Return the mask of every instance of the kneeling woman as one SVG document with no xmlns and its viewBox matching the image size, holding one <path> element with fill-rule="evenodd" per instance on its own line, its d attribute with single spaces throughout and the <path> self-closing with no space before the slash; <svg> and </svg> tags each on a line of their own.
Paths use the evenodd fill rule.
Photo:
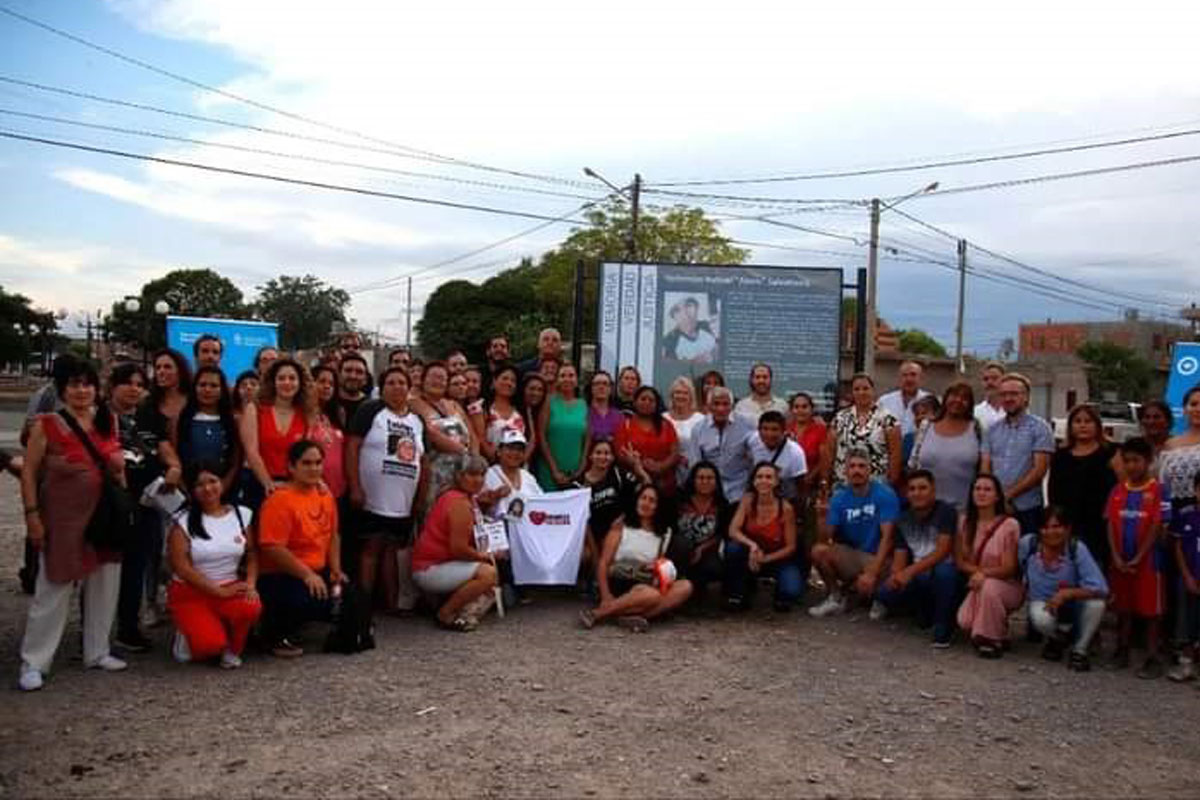
<svg viewBox="0 0 1200 800">
<path fill-rule="evenodd" d="M 225 668 L 241 667 L 241 656 L 249 631 L 263 610 L 256 588 L 258 570 L 257 559 L 249 534 L 253 514 L 247 507 L 225 505 L 221 500 L 225 471 L 218 462 L 202 461 L 189 466 L 184 479 L 193 500 L 190 510 L 181 515 L 170 531 L 168 543 L 169 558 L 174 577 L 168 588 L 168 606 L 185 646 L 175 646 L 176 659 L 202 661 L 220 657 L 220 665 Z M 244 579 L 239 576 L 244 562 Z"/>
<path fill-rule="evenodd" d="M 779 476 L 777 468 L 769 462 L 761 462 L 753 469 L 749 489 L 742 498 L 730 526 L 725 552 L 725 588 L 727 605 L 734 611 L 745 607 L 747 593 L 752 593 L 757 587 L 757 579 L 764 575 L 774 575 L 776 579 L 774 606 L 777 611 L 787 612 L 801 596 L 804 586 L 801 570 L 796 561 L 797 535 L 795 511 L 791 503 L 784 501 L 779 492 Z"/>
<path fill-rule="evenodd" d="M 497 571 L 490 555 L 476 549 L 474 531 L 480 515 L 476 500 L 484 485 L 487 461 L 478 455 L 463 454 L 453 463 L 452 485 L 438 497 L 425 521 L 412 555 L 413 580 L 421 590 L 434 595 L 449 595 L 436 614 L 442 627 L 461 632 L 473 631 L 478 626 L 478 616 L 487 611 L 491 594 L 496 585 Z"/>
<path fill-rule="evenodd" d="M 955 546 L 955 560 L 959 569 L 968 579 L 968 595 L 958 610 L 958 624 L 969 636 L 979 655 L 985 658 L 999 658 L 1009 639 L 1008 615 L 1022 603 L 1023 590 L 1018 573 L 1018 544 L 1020 529 L 1017 519 L 1007 514 L 1002 485 L 993 474 L 981 474 L 974 481 L 965 516 L 961 522 Z"/>
<path fill-rule="evenodd" d="M 664 557 L 672 535 L 669 526 L 663 521 L 662 502 L 659 489 L 653 485 L 645 485 L 637 490 L 632 511 L 614 522 L 604 542 L 596 572 L 600 601 L 596 609 L 581 612 L 580 618 L 582 626 L 589 628 L 606 619 L 616 618 L 619 624 L 636 632 L 648 630 L 649 620 L 663 615 L 683 605 L 692 594 L 693 588 L 689 580 L 683 579 L 669 583 L 664 592 L 655 586 L 655 562 Z"/>
<path fill-rule="evenodd" d="M 258 528 L 262 574 L 258 583 L 264 606 L 264 631 L 274 656 L 287 658 L 304 655 L 297 638 L 300 626 L 309 621 L 333 622 L 335 626 L 325 644 L 325 651 L 351 653 L 374 647 L 367 603 L 348 581 L 341 564 L 337 504 L 323 482 L 324 454 L 319 444 L 303 438 L 290 446 L 286 457 L 290 480 L 269 495 L 260 512 Z"/>
</svg>

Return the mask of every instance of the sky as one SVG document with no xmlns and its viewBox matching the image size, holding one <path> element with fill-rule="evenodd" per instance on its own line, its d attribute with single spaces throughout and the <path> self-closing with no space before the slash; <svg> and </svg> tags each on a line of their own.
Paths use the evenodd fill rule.
<svg viewBox="0 0 1200 800">
<path fill-rule="evenodd" d="M 856 268 L 865 264 L 869 197 L 899 198 L 937 181 L 940 190 L 906 199 L 881 215 L 880 314 L 896 328 L 920 327 L 952 347 L 958 284 L 954 236 L 990 251 L 969 250 L 964 340 L 968 351 L 992 355 L 1023 321 L 1114 319 L 1133 306 L 1144 316 L 1168 317 L 1200 296 L 1199 161 L 960 193 L 953 189 L 1200 155 L 1200 51 L 1193 44 L 1200 8 L 1152 0 L 1134 6 L 1068 2 L 858 4 L 612 2 L 599 7 L 569 3 L 446 4 L 345 0 L 336 4 L 274 0 L 0 0 L 9 9 L 194 83 L 148 70 L 0 13 L 0 131 L 419 198 L 567 219 L 610 190 L 582 172 L 588 166 L 621 187 L 642 174 L 647 208 L 686 202 L 703 206 L 735 241 L 752 242 L 752 264 Z M 174 268 L 211 266 L 252 297 L 256 286 L 280 274 L 310 274 L 352 291 L 351 315 L 362 328 L 404 340 L 405 274 L 423 270 L 413 282 L 416 307 L 445 279 L 481 280 L 526 256 L 536 257 L 570 233 L 570 224 L 550 224 L 522 237 L 540 220 L 263 181 L 0 138 L 0 286 L 69 313 L 68 326 Z M 670 183 L 819 174 L 1001 155 L 1168 134 L 1173 138 L 1036 157 L 881 174 L 762 183 L 666 186 Z M 112 105 L 12 83 L 13 79 L 257 127 L 248 129 Z M 83 127 L 70 122 L 117 127 L 193 140 L 182 142 Z M 510 237 L 512 241 L 439 269 L 430 267 Z M 663 191 L 690 191 L 726 197 L 684 198 Z M 898 211 L 946 231 L 944 237 Z"/>
</svg>

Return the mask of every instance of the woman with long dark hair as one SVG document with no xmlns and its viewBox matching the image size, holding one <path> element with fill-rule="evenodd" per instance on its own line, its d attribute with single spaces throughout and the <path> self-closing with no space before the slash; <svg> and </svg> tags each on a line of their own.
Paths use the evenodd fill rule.
<svg viewBox="0 0 1200 800">
<path fill-rule="evenodd" d="M 982 427 L 974 417 L 974 395 L 971 386 L 964 382 L 955 382 L 946 389 L 936 419 L 923 421 L 916 432 L 912 451 L 907 465 L 909 469 L 927 469 L 934 475 L 937 499 L 951 504 L 961 513 L 966 507 L 974 478 L 977 474 L 981 453 Z"/>
<path fill-rule="evenodd" d="M 675 536 L 672 542 L 671 559 L 700 593 L 710 583 L 723 577 L 721 545 L 727 538 L 732 513 L 723 490 L 718 470 L 713 462 L 701 461 L 692 467 L 685 480 L 679 500 Z"/>
<path fill-rule="evenodd" d="M 776 579 L 774 605 L 775 611 L 788 612 L 801 595 L 805 584 L 800 567 L 796 560 L 797 534 L 796 518 L 793 506 L 783 500 L 780 491 L 779 469 L 769 462 L 759 462 L 752 471 L 747 491 L 742 497 L 729 528 L 729 539 L 725 549 L 725 590 L 727 606 L 732 610 L 741 610 L 754 595 L 760 575 L 773 575 Z"/>
<path fill-rule="evenodd" d="M 318 402 L 316 419 L 309 433 L 310 438 L 320 444 L 325 454 L 323 474 L 326 485 L 335 498 L 341 499 L 346 491 L 346 481 L 344 465 L 345 436 L 344 432 L 349 422 L 344 416 L 346 412 L 344 404 L 338 402 L 339 384 L 337 372 L 331 366 L 322 365 L 315 368 L 313 378 Z"/>
<path fill-rule="evenodd" d="M 168 606 L 178 631 L 173 653 L 178 661 L 204 661 L 220 657 L 221 668 L 232 669 L 242 666 L 241 655 L 251 628 L 261 614 L 262 607 L 257 592 L 258 563 L 253 540 L 253 513 L 249 508 L 223 503 L 223 467 L 217 462 L 201 460 L 188 463 L 184 480 L 192 501 L 188 511 L 178 517 L 168 536 L 168 554 L 174 577 L 168 588 Z"/>
<path fill-rule="evenodd" d="M 968 580 L 968 593 L 957 613 L 958 624 L 969 636 L 979 655 L 985 658 L 999 658 L 1008 642 L 1008 615 L 1022 603 L 1023 592 L 1019 574 L 1017 553 L 1020 528 L 1015 517 L 1008 514 L 1002 484 L 993 474 L 982 474 L 975 479 L 966 512 L 960 525 L 955 545 L 955 563 Z"/>
<path fill-rule="evenodd" d="M 527 440 L 523 463 L 527 463 L 532 449 L 531 445 L 533 430 L 527 426 L 525 418 L 520 409 L 517 395 L 519 382 L 519 373 L 516 367 L 508 362 L 496 367 L 492 380 L 490 398 L 485 417 L 484 435 L 480 443 L 481 451 L 487 459 L 493 463 L 498 460 L 498 450 L 507 432 L 512 431 L 521 433 Z"/>
<path fill-rule="evenodd" d="M 83 619 L 83 655 L 85 667 L 111 671 L 125 670 L 127 663 L 111 655 L 109 638 L 117 605 L 121 568 L 121 554 L 95 548 L 84 535 L 101 500 L 104 480 L 112 479 L 124 484 L 124 465 L 115 418 L 107 409 L 97 414 L 96 403 L 100 386 L 98 375 L 89 362 L 75 361 L 55 374 L 54 386 L 63 407 L 59 413 L 39 415 L 30 431 L 21 483 L 26 529 L 30 542 L 41 554 L 40 567 L 21 645 L 20 689 L 27 691 L 41 689 L 66 626 L 74 585 L 81 582 L 86 613 Z"/>
<path fill-rule="evenodd" d="M 1078 405 L 1068 413 L 1066 443 L 1051 456 L 1048 483 L 1049 502 L 1065 509 L 1070 519 L 1073 534 L 1085 543 L 1102 570 L 1107 573 L 1111 555 L 1107 528 L 1104 517 L 1105 507 L 1112 489 L 1116 486 L 1121 465 L 1117 450 L 1106 438 L 1099 413 L 1092 405 Z"/>
<path fill-rule="evenodd" d="M 585 543 L 583 558 L 585 569 L 594 568 L 606 537 L 613 523 L 630 504 L 637 486 L 652 482 L 639 462 L 634 461 L 631 470 L 619 465 L 614 444 L 606 439 L 590 441 L 584 468 L 574 486 L 587 489 L 591 491 L 589 506 L 588 533 Z"/>
<path fill-rule="evenodd" d="M 674 497 L 677 481 L 676 468 L 681 458 L 675 426 L 664 418 L 662 398 L 653 386 L 641 386 L 635 393 L 633 399 L 632 414 L 626 417 L 614 441 L 618 457 L 627 468 L 632 468 L 632 460 L 637 460 L 668 499 Z"/>
<path fill-rule="evenodd" d="M 177 421 L 172 439 L 179 458 L 184 467 L 199 462 L 217 464 L 221 479 L 223 497 L 229 494 L 240 471 L 242 460 L 241 444 L 224 375 L 218 367 L 205 366 L 198 369 L 193 379 L 187 402 Z"/>
<path fill-rule="evenodd" d="M 241 423 L 241 435 L 247 461 L 263 493 L 257 498 L 247 498 L 247 504 L 253 508 L 280 485 L 288 482 L 288 451 L 293 444 L 305 438 L 317 415 L 316 395 L 308 370 L 291 358 L 279 358 L 272 362 L 266 372 L 256 401 L 247 405 Z"/>
<path fill-rule="evenodd" d="M 646 632 L 650 621 L 682 606 L 692 594 L 692 583 L 685 578 L 668 581 L 656 574 L 656 565 L 664 559 L 670 544 L 671 528 L 665 517 L 665 506 L 660 491 L 653 485 L 644 485 L 637 490 L 632 506 L 624 516 L 614 522 L 604 542 L 596 572 L 600 603 L 596 608 L 582 611 L 579 618 L 582 626 L 589 629 L 607 619 L 614 618 L 623 627 L 635 632 Z"/>
<path fill-rule="evenodd" d="M 422 516 L 430 512 L 439 495 L 454 484 L 454 471 L 460 457 L 477 451 L 477 444 L 472 437 L 471 429 L 465 410 L 448 393 L 450 378 L 449 370 L 443 362 L 435 361 L 426 365 L 423 375 L 424 382 L 420 398 L 409 398 L 410 405 L 423 421 L 427 445 L 428 484 L 423 499 Z"/>
</svg>

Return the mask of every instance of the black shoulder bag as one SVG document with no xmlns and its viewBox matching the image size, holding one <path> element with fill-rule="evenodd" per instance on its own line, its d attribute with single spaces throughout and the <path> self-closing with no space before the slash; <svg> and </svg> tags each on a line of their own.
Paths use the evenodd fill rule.
<svg viewBox="0 0 1200 800">
<path fill-rule="evenodd" d="M 60 415 L 91 456 L 101 476 L 101 491 L 95 508 L 84 532 L 85 541 L 97 550 L 123 553 L 129 545 L 134 527 L 134 503 L 129 494 L 110 476 L 104 460 L 94 444 L 72 416 L 64 410 L 60 410 Z M 108 413 L 103 408 L 97 413 Z"/>
</svg>

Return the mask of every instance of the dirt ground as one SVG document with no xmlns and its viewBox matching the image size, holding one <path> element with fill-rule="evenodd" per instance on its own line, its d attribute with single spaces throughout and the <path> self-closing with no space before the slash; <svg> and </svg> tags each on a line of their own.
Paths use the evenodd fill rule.
<svg viewBox="0 0 1200 800">
<path fill-rule="evenodd" d="M 158 647 L 118 675 L 84 672 L 75 659 L 80 635 L 73 620 L 45 690 L 28 695 L 16 691 L 17 651 L 26 603 L 14 577 L 20 554 L 19 503 L 14 480 L 0 476 L 0 672 L 4 677 L 0 754 L 0 795 L 9 797 L 348 796 L 600 797 L 611 796 L 915 796 L 1196 797 L 1200 787 L 1200 690 L 1101 671 L 1078 675 L 1039 660 L 1031 644 L 996 662 L 980 661 L 964 645 L 939 653 L 903 620 L 872 624 L 862 615 L 821 621 L 759 609 L 738 617 L 694 613 L 637 636 L 611 627 L 585 632 L 573 623 L 580 603 L 572 594 L 545 595 L 469 635 L 442 632 L 424 618 L 381 620 L 378 650 L 354 657 L 314 655 L 288 662 L 253 653 L 237 673 L 169 661 L 165 627 L 153 631 Z"/>
</svg>

